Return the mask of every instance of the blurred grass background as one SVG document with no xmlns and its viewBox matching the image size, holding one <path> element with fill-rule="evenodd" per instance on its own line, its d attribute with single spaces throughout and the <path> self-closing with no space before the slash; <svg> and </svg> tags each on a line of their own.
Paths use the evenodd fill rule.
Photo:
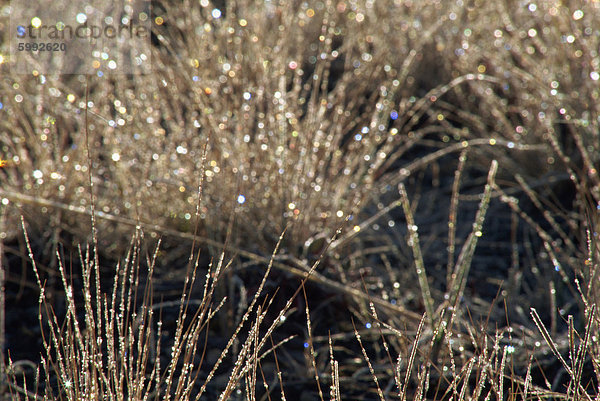
<svg viewBox="0 0 600 401">
<path fill-rule="evenodd" d="M 1 179 L 3 260 L 7 293 L 7 346 L 14 360 L 33 359 L 43 348 L 36 318 L 38 293 L 20 223 L 23 214 L 49 305 L 62 317 L 70 307 L 60 276 L 77 288 L 87 288 L 83 272 L 96 270 L 109 295 L 116 264 L 129 252 L 152 255 L 157 238 L 163 238 L 152 275 L 152 293 L 144 302 L 179 299 L 195 232 L 200 249 L 199 277 L 213 259 L 231 261 L 214 286 L 215 297 L 230 297 L 205 333 L 212 351 L 197 376 L 205 379 L 257 290 L 273 302 L 267 320 L 286 310 L 286 320 L 275 332 L 276 340 L 296 336 L 282 347 L 277 366 L 270 358 L 266 383 L 283 371 L 284 380 L 269 391 L 289 388 L 287 399 L 319 399 L 318 379 L 338 389 L 341 399 L 452 399 L 465 399 L 489 392 L 491 398 L 526 398 L 534 385 L 538 398 L 598 395 L 599 350 L 596 333 L 598 322 L 598 231 L 600 200 L 599 30 L 600 2 L 365 1 L 291 2 L 238 0 L 224 3 L 204 1 L 152 1 L 152 75 L 76 75 L 11 74 L 7 35 L 3 35 L 0 94 Z M 222 380 L 211 381 L 213 393 L 258 400 L 269 392 L 231 367 L 237 356 L 253 364 L 238 346 L 222 369 Z M 98 259 L 77 256 L 79 243 L 95 244 Z M 186 319 L 169 322 L 164 313 L 168 344 Z M 197 288 L 187 295 L 205 306 L 213 303 Z M 303 292 L 296 292 L 306 271 L 318 261 Z M 91 198 L 94 205 L 98 238 L 91 238 Z M 223 390 L 231 378 L 239 379 L 238 395 Z M 143 242 L 130 241 L 137 227 L 145 233 Z M 270 259 L 275 268 L 261 286 Z M 155 395 L 168 393 L 156 379 Z M 418 331 L 420 317 L 426 310 L 425 329 Z M 270 256 L 287 226 L 277 255 Z M 152 260 L 139 257 L 136 262 L 145 267 Z M 36 353 L 25 342 L 38 341 Z M 70 268 L 59 274 L 59 261 Z M 357 343 L 353 323 L 363 338 Z M 556 353 L 570 360 L 565 367 Z M 543 336 L 545 325 L 553 346 Z M 8 5 L 3 5 L 4 29 Z M 290 307 L 285 300 L 297 294 Z"/>
</svg>

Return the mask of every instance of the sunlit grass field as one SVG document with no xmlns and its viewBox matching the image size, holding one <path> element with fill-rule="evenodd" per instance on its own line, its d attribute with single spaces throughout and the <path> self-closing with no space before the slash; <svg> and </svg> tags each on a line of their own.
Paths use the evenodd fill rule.
<svg viewBox="0 0 600 401">
<path fill-rule="evenodd" d="M 151 74 L 124 74 L 101 70 L 91 75 L 47 74 L 19 65 L 10 57 L 9 5 L 0 2 L 0 234 L 2 294 L 2 389 L 5 399 L 36 400 L 536 400 L 549 399 L 596 400 L 600 395 L 600 311 L 600 173 L 600 1 L 304 1 L 164 1 L 151 1 Z"/>
</svg>

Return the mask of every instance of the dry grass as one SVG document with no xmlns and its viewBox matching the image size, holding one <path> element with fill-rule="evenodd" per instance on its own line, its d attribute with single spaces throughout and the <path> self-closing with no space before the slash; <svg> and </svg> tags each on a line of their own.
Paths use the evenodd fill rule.
<svg viewBox="0 0 600 401">
<path fill-rule="evenodd" d="M 152 74 L 123 76 L 11 75 L 9 57 L 0 66 L 0 126 L 1 230 L 9 307 L 14 306 L 27 286 L 39 289 L 41 359 L 33 370 L 19 360 L 8 361 L 6 396 L 18 399 L 248 399 L 378 399 L 598 399 L 600 392 L 599 304 L 600 158 L 600 38 L 593 24 L 600 19 L 598 2 L 551 2 L 325 1 L 280 3 L 240 0 L 221 3 L 153 1 L 154 13 L 165 22 L 153 25 Z M 35 271 L 34 283 L 16 268 Z M 5 36 L 0 53 L 9 52 Z"/>
</svg>

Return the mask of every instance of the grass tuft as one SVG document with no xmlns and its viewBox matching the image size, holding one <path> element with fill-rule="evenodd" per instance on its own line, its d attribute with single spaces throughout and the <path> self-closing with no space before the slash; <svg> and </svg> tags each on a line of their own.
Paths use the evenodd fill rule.
<svg viewBox="0 0 600 401">
<path fill-rule="evenodd" d="M 368 0 L 287 2 L 282 1 L 152 1 L 151 74 L 101 75 L 17 74 L 15 64 L 8 35 L 0 35 L 0 338 L 2 349 L 0 394 L 10 400 L 339 400 L 598 399 L 600 392 L 600 348 L 597 342 L 600 257 L 600 105 L 599 6 L 597 2 L 463 2 Z M 0 6 L 5 21 L 12 7 Z"/>
</svg>

